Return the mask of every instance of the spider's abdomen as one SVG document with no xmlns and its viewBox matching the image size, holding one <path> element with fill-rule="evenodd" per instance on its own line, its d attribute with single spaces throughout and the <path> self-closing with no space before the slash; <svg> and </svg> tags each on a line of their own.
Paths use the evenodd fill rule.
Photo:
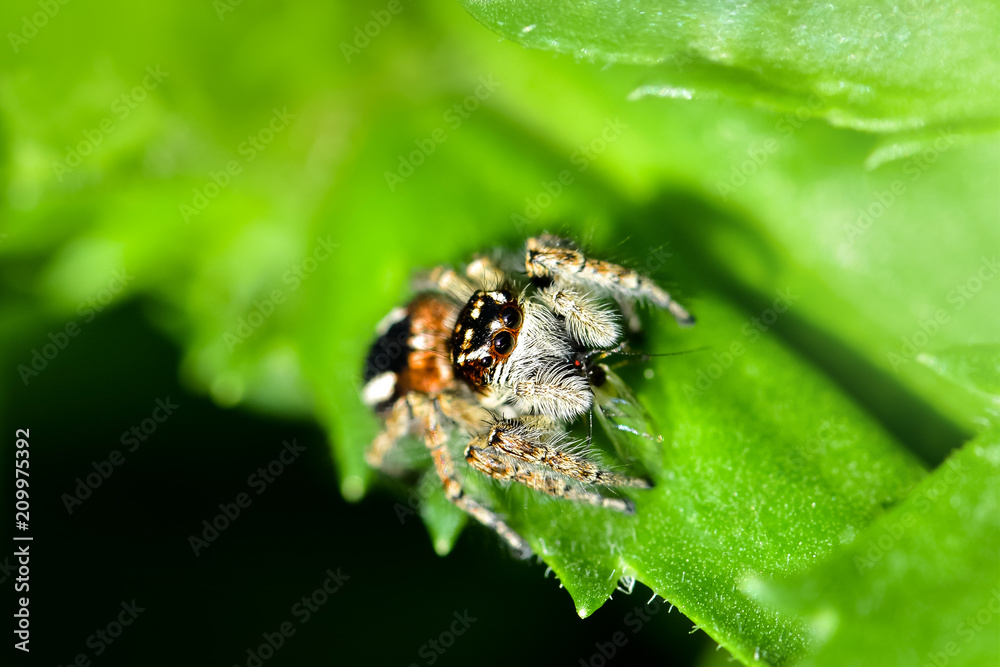
<svg viewBox="0 0 1000 667">
<path fill-rule="evenodd" d="M 511 290 L 502 289 L 493 291 L 476 291 L 460 313 L 450 337 L 450 355 L 455 374 L 463 379 L 473 388 L 481 390 L 489 383 L 490 372 L 496 365 L 505 361 L 516 348 L 523 321 L 523 310 Z"/>
<path fill-rule="evenodd" d="M 429 294 L 422 294 L 413 299 L 404 310 L 399 308 L 383 333 L 373 342 L 366 359 L 363 376 L 364 381 L 363 400 L 378 411 L 388 408 L 397 399 L 411 391 L 432 395 L 440 393 L 455 381 L 447 355 L 447 341 L 451 332 L 447 324 L 454 315 L 454 308 L 443 298 Z"/>
</svg>

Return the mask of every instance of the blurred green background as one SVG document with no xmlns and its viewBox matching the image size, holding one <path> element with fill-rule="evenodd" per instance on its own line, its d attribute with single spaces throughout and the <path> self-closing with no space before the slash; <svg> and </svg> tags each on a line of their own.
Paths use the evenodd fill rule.
<svg viewBox="0 0 1000 667">
<path fill-rule="evenodd" d="M 1000 160 L 996 6 L 986 3 L 844 4 L 813 9 L 762 2 L 749 9 L 703 1 L 683 10 L 661 2 L 313 2 L 95 3 L 18 1 L 0 8 L 7 44 L 0 52 L 0 426 L 31 429 L 37 661 L 68 665 L 80 652 L 103 664 L 239 664 L 338 566 L 351 579 L 265 664 L 433 664 L 423 648 L 465 610 L 478 619 L 436 664 L 588 663 L 618 630 L 629 638 L 612 660 L 686 665 L 723 663 L 731 650 L 742 662 L 786 664 L 815 653 L 817 664 L 917 664 L 938 654 L 1000 578 L 995 410 L 1000 396 L 1000 265 Z M 666 451 L 677 472 L 639 514 L 663 530 L 632 551 L 586 531 L 595 518 L 509 498 L 496 501 L 524 509 L 528 537 L 564 534 L 587 555 L 562 546 L 545 557 L 573 599 L 541 565 L 512 562 L 478 526 L 458 536 L 462 521 L 446 508 L 400 522 L 394 505 L 407 497 L 404 485 L 377 481 L 361 457 L 377 426 L 358 400 L 361 364 L 376 321 L 407 296 L 412 272 L 496 246 L 512 248 L 544 229 L 572 235 L 599 255 L 652 273 L 700 317 L 695 331 L 677 332 L 666 319 L 647 312 L 647 350 L 668 351 L 708 345 L 710 351 L 626 375 L 666 432 Z M 187 540 L 294 438 L 306 450 L 199 556 Z M 837 569 L 911 506 L 922 522 L 872 576 Z M 972 437 L 973 472 L 940 503 L 957 514 L 923 512 L 919 503 L 948 455 Z M 634 633 L 635 609 L 652 595 L 642 584 L 604 605 L 623 567 L 690 617 L 663 609 Z M 86 640 L 132 598 L 149 609 L 98 657 Z M 71 514 L 62 498 L 115 449 L 125 449 L 124 462 Z M 1000 619 L 958 652 L 947 664 L 986 664 L 1000 649 Z M 121 438 L 168 397 L 181 406 L 132 452 Z M 735 341 L 749 350 L 716 378 L 712 365 Z M 809 438 L 832 424 L 843 432 L 816 448 Z M 12 460 L 12 440 L 4 435 L 2 465 Z M 822 505 L 816 515 L 800 513 L 812 497 Z M 10 510 L 11 480 L 6 476 L 2 508 Z M 791 308 L 768 322 L 779 298 Z M 608 522 L 614 540 L 632 528 Z M 695 559 L 693 580 L 678 566 Z"/>
</svg>

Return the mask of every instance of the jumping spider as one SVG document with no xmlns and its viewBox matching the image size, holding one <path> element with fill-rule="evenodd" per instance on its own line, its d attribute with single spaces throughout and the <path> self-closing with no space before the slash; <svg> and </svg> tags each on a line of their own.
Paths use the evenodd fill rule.
<svg viewBox="0 0 1000 667">
<path fill-rule="evenodd" d="M 500 516 L 466 494 L 447 441 L 456 430 L 471 439 L 464 450 L 464 460 L 474 469 L 497 480 L 517 482 L 548 495 L 631 513 L 630 500 L 602 495 L 595 487 L 650 487 L 645 479 L 619 474 L 591 462 L 565 431 L 579 417 L 595 412 L 616 445 L 624 432 L 643 435 L 644 413 L 621 380 L 600 359 L 624 348 L 621 319 L 637 328 L 633 305 L 643 301 L 668 310 L 680 325 L 693 325 L 693 318 L 670 295 L 645 276 L 619 265 L 587 257 L 568 240 L 547 234 L 527 239 L 523 287 L 491 260 L 481 256 L 466 266 L 463 274 L 442 266 L 431 272 L 422 291 L 404 308 L 395 308 L 382 322 L 365 364 L 363 399 L 383 419 L 383 427 L 365 454 L 371 466 L 394 473 L 385 456 L 404 435 L 415 434 L 425 442 L 449 500 L 503 537 L 517 553 L 527 557 L 532 549 Z M 618 303 L 619 311 L 608 304 L 608 298 Z"/>
</svg>

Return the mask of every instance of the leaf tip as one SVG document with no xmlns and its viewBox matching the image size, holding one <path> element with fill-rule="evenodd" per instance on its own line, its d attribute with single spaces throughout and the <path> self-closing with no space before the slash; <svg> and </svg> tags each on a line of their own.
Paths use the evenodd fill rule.
<svg viewBox="0 0 1000 667">
<path fill-rule="evenodd" d="M 447 538 L 442 536 L 435 539 L 433 544 L 435 552 L 440 556 L 446 556 L 450 553 L 452 546 L 452 541 Z"/>
<path fill-rule="evenodd" d="M 354 475 L 349 475 L 342 480 L 341 487 L 341 494 L 348 502 L 356 502 L 361 499 L 364 494 L 365 488 L 364 482 L 360 476 Z"/>
</svg>

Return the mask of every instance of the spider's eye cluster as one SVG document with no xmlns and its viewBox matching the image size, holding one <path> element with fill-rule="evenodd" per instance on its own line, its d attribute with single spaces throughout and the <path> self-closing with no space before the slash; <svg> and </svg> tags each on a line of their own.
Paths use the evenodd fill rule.
<svg viewBox="0 0 1000 667">
<path fill-rule="evenodd" d="M 513 335 L 508 332 L 502 331 L 494 336 L 493 341 L 493 350 L 500 355 L 504 355 L 508 353 L 512 350 L 514 343 Z"/>
<path fill-rule="evenodd" d="M 519 329 L 522 322 L 522 316 L 520 308 L 515 304 L 510 304 L 501 308 L 501 314 L 500 316 L 505 328 L 512 329 Z"/>
<path fill-rule="evenodd" d="M 480 388 L 486 385 L 488 371 L 499 362 L 505 360 L 515 349 L 523 320 L 522 309 L 513 293 L 506 289 L 492 291 L 478 291 L 470 299 L 460 313 L 451 338 L 451 352 L 452 362 L 457 373 L 475 387 Z"/>
</svg>

